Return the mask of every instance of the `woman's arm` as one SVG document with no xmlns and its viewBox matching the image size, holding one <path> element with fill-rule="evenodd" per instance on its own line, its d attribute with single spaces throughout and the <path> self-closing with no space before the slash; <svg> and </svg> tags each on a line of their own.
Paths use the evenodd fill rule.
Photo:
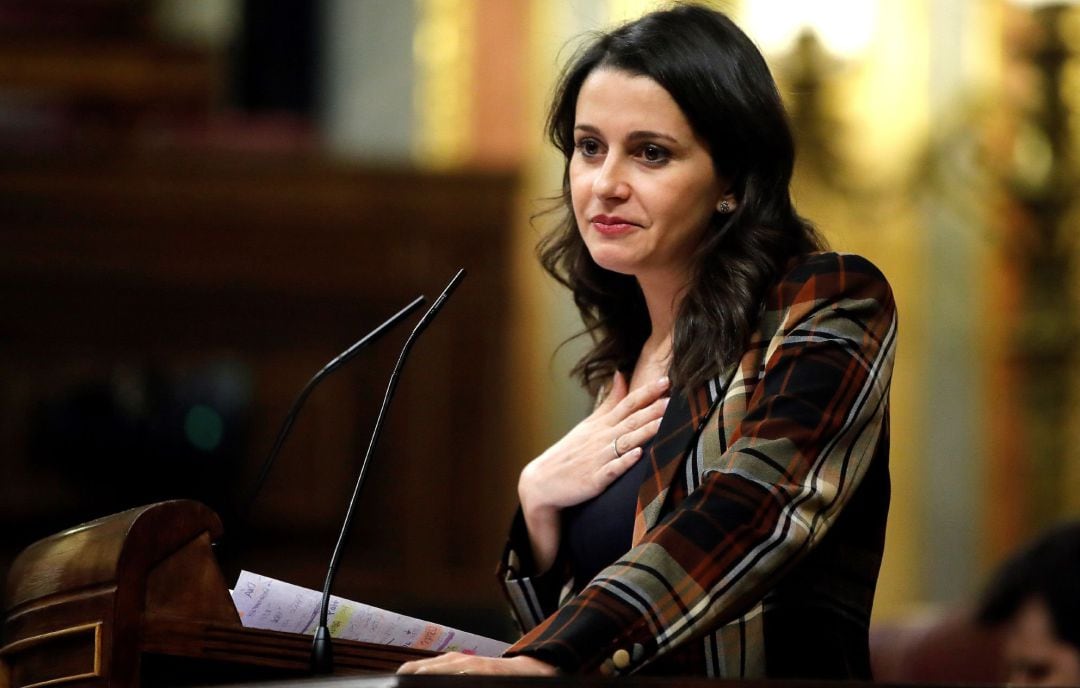
<svg viewBox="0 0 1080 688">
<path fill-rule="evenodd" d="M 590 415 L 521 471 L 518 487 L 519 498 L 530 541 L 534 564 L 539 572 L 547 571 L 554 562 L 559 549 L 562 509 L 580 504 L 597 496 L 642 457 L 641 446 L 655 435 L 667 405 L 669 380 L 665 377 L 629 393 L 624 375 L 616 372 L 608 394 Z"/>
<path fill-rule="evenodd" d="M 519 495 L 522 505 L 512 522 L 507 546 L 499 565 L 497 575 L 522 631 L 528 631 L 557 609 L 562 593 L 570 581 L 568 569 L 559 562 L 561 507 L 552 508 L 545 513 L 544 503 L 570 504 L 600 490 L 640 458 L 640 452 L 632 451 L 653 437 L 659 425 L 659 418 L 666 409 L 668 382 L 662 379 L 629 393 L 623 375 L 615 374 L 609 391 L 590 416 L 523 470 L 519 484 Z M 612 442 L 616 437 L 624 457 L 605 478 L 582 493 L 582 480 L 575 476 L 575 462 L 594 460 L 610 463 L 614 457 Z"/>
<path fill-rule="evenodd" d="M 524 653 L 568 671 L 593 670 L 620 649 L 632 669 L 727 621 L 775 586 L 779 575 L 819 541 L 858 486 L 876 450 L 885 420 L 895 337 L 895 307 L 886 281 L 867 260 L 827 253 L 804 262 L 778 286 L 768 309 L 781 312 L 782 324 L 768 346 L 763 373 L 727 449 L 720 456 L 704 457 L 709 467 L 701 485 L 642 539 L 626 556 L 602 572 L 588 587 L 514 646 L 510 654 Z"/>
<path fill-rule="evenodd" d="M 558 674 L 555 667 L 530 657 L 522 656 L 511 658 L 491 658 L 452 652 L 434 657 L 405 663 L 397 670 L 398 674 L 440 674 L 463 675 L 511 675 L 534 676 L 552 676 Z"/>
<path fill-rule="evenodd" d="M 655 435 L 667 404 L 668 379 L 664 378 L 629 393 L 623 375 L 616 373 L 610 391 L 592 414 L 523 470 L 519 482 L 520 509 L 512 524 L 510 542 L 498 572 L 522 630 L 528 630 L 556 608 L 558 588 L 566 581 L 561 571 L 553 570 L 559 552 L 561 509 L 581 503 L 598 495 L 640 458 L 642 445 Z M 398 673 L 440 673 L 530 675 L 553 675 L 557 669 L 548 663 L 526 656 L 510 658 L 486 658 L 450 653 L 402 665 Z"/>
</svg>

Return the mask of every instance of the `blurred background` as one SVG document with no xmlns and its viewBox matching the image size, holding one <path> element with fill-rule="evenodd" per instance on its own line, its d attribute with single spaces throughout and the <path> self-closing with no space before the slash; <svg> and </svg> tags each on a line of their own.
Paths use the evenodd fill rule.
<svg viewBox="0 0 1080 688">
<path fill-rule="evenodd" d="M 470 276 L 412 353 L 378 451 L 336 589 L 345 596 L 504 638 L 512 635 L 492 573 L 513 508 L 519 468 L 580 419 L 590 402 L 566 377 L 581 344 L 558 345 L 578 329 L 570 300 L 536 266 L 532 248 L 551 223 L 540 213 L 560 188 L 561 161 L 542 139 L 544 109 L 556 76 L 584 32 L 640 15 L 659 3 L 630 0 L 0 0 L 0 573 L 30 542 L 71 525 L 140 504 L 180 497 L 205 501 L 226 521 L 221 561 L 230 579 L 242 568 L 318 588 L 405 327 L 392 333 L 314 392 L 246 524 L 237 516 L 290 403 L 320 366 L 420 293 L 433 298 L 460 265 Z M 1080 124 L 1080 10 L 1069 3 L 974 0 L 746 0 L 721 3 L 758 43 L 775 71 L 798 134 L 797 204 L 839 250 L 863 253 L 880 266 L 895 288 L 902 328 L 893 387 L 892 511 L 875 615 L 882 623 L 970 602 L 1001 558 L 1045 526 L 1080 514 L 1080 399 L 1076 363 Z"/>
</svg>

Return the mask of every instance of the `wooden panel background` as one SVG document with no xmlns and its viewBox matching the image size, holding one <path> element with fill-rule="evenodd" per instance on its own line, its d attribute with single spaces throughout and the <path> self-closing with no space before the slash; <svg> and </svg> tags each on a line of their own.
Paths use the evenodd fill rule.
<svg viewBox="0 0 1080 688">
<path fill-rule="evenodd" d="M 226 542 L 220 553 L 228 577 L 243 567 L 318 588 L 390 370 L 409 327 L 399 328 L 315 391 L 253 513 L 252 529 L 229 538 L 233 510 L 253 477 L 296 393 L 321 365 L 421 292 L 433 299 L 460 265 L 470 275 L 413 351 L 382 439 L 337 588 L 338 593 L 497 635 L 507 630 L 491 573 L 511 510 L 517 461 L 508 401 L 508 251 L 515 178 L 504 174 L 424 174 L 400 170 L 368 170 L 307 156 L 167 153 L 87 154 L 0 158 L 0 467 L 0 571 L 28 542 L 71 524 L 134 505 L 171 497 L 204 499 L 225 518 Z M 236 460 L 177 465 L 174 456 L 146 456 L 135 462 L 113 462 L 93 447 L 72 447 L 59 458 L 31 447 L 40 408 L 91 382 L 182 376 L 224 361 L 247 376 L 251 392 Z"/>
</svg>

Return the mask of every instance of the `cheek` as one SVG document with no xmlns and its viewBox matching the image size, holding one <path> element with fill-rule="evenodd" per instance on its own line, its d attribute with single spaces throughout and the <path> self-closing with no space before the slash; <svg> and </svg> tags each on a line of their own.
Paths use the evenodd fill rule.
<svg viewBox="0 0 1080 688">
<path fill-rule="evenodd" d="M 662 212 L 672 222 L 681 227 L 683 233 L 697 235 L 704 231 L 714 213 L 719 197 L 714 186 L 696 179 L 693 184 L 674 184 L 667 187 L 655 196 L 654 200 L 658 212 Z"/>
<path fill-rule="evenodd" d="M 723 188 L 715 175 L 710 175 L 696 180 L 696 187 L 697 191 L 696 196 L 701 213 L 710 216 L 715 212 L 720 201 L 723 196 Z"/>
<path fill-rule="evenodd" d="M 571 165 L 570 172 L 570 180 L 569 184 L 572 206 L 576 215 L 580 216 L 589 200 L 592 184 L 587 174 L 580 170 L 575 170 L 573 165 Z"/>
</svg>

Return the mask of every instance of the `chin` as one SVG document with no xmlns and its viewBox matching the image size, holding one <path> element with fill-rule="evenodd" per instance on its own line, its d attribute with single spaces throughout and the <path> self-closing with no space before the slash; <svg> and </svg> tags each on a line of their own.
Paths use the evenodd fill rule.
<svg viewBox="0 0 1080 688">
<path fill-rule="evenodd" d="M 618 255 L 618 252 L 602 249 L 594 251 L 590 249 L 590 255 L 593 261 L 600 267 L 606 270 L 620 274 L 633 276 L 636 271 L 634 262 L 626 259 L 626 257 Z"/>
</svg>

